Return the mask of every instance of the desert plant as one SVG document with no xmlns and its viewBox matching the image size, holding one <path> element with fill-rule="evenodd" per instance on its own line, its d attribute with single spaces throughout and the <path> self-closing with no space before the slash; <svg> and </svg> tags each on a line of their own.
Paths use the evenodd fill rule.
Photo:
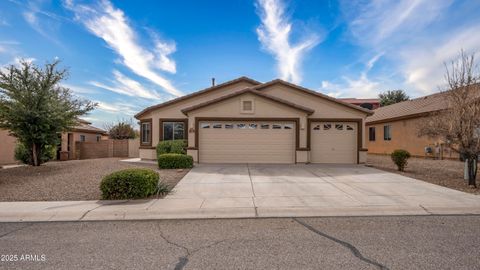
<svg viewBox="0 0 480 270">
<path fill-rule="evenodd" d="M 157 149 L 156 147 L 157 155 L 158 156 L 164 154 L 172 153 L 175 154 L 186 154 L 186 150 L 187 144 L 185 140 L 170 140 L 166 141 L 162 141 L 157 144 Z"/>
<path fill-rule="evenodd" d="M 105 124 L 105 128 L 108 132 L 109 136 L 109 138 L 114 139 L 120 140 L 123 139 L 133 139 L 137 137 L 135 131 L 133 127 L 133 121 L 131 120 L 119 120 L 115 123 L 109 123 Z"/>
<path fill-rule="evenodd" d="M 59 62 L 48 63 L 42 68 L 28 61 L 21 61 L 19 65 L 12 65 L 0 68 L 0 128 L 9 130 L 10 134 L 16 138 L 18 142 L 22 143 L 31 155 L 28 163 L 34 166 L 39 166 L 42 162 L 43 152 L 51 145 L 57 145 L 59 141 L 59 133 L 66 131 L 77 125 L 78 117 L 87 113 L 95 108 L 96 104 L 89 101 L 79 99 L 73 96 L 72 92 L 60 83 L 67 77 L 68 73 L 66 69 L 58 69 Z"/>
<path fill-rule="evenodd" d="M 152 170 L 135 168 L 136 169 L 128 169 L 115 172 L 104 177 L 100 185 L 100 189 L 102 193 L 102 198 L 111 200 L 124 199 L 135 199 L 147 197 L 156 193 L 159 185 L 159 177 L 158 173 Z"/>
<path fill-rule="evenodd" d="M 193 166 L 193 160 L 192 156 L 180 154 L 168 153 L 170 154 L 162 154 L 158 156 L 158 164 L 159 168 L 164 169 L 169 169 L 188 168 L 192 168 Z"/>
<path fill-rule="evenodd" d="M 404 171 L 405 168 L 408 163 L 408 160 L 411 156 L 409 152 L 405 150 L 397 149 L 399 150 L 394 150 L 391 154 L 391 158 L 397 167 L 399 171 Z"/>
<path fill-rule="evenodd" d="M 14 152 L 14 156 L 16 160 L 20 161 L 25 164 L 31 164 L 32 162 L 32 154 L 29 149 L 28 149 L 21 143 L 17 143 Z M 56 153 L 56 149 L 57 150 L 55 146 L 45 145 L 42 150 L 41 153 L 40 159 L 41 163 L 44 163 L 55 158 Z"/>
</svg>

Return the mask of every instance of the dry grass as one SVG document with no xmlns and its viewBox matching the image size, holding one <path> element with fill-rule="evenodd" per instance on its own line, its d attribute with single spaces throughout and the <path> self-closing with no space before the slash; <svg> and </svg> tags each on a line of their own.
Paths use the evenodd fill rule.
<svg viewBox="0 0 480 270">
<path fill-rule="evenodd" d="M 400 174 L 442 186 L 474 194 L 480 194 L 480 188 L 471 188 L 463 178 L 464 163 L 459 161 L 451 160 L 438 160 L 419 158 L 411 158 L 408 160 L 408 164 L 404 172 L 397 171 L 396 167 L 389 157 L 391 156 L 377 155 L 368 155 L 367 164 L 371 165 L 376 168 L 391 172 Z"/>
<path fill-rule="evenodd" d="M 189 170 L 158 170 L 156 164 L 136 164 L 121 162 L 119 158 L 105 158 L 103 159 L 76 160 L 61 162 L 56 161 L 48 163 L 39 167 L 33 167 L 27 166 L 8 169 L 0 169 L 0 201 L 45 201 L 74 200 L 97 200 L 101 198 L 101 194 L 99 187 L 102 178 L 106 175 L 112 172 L 123 169 L 139 167 L 144 167 L 156 170 L 160 175 L 160 180 L 166 182 L 171 189 L 178 183 Z"/>
</svg>

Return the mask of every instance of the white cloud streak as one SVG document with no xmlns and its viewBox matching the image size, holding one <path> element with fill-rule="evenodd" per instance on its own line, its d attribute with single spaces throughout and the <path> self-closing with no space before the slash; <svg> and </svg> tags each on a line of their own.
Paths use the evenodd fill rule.
<svg viewBox="0 0 480 270">
<path fill-rule="evenodd" d="M 300 83 L 302 79 L 301 74 L 301 63 L 306 53 L 320 42 L 320 37 L 315 34 L 308 34 L 300 41 L 292 45 L 290 40 L 292 28 L 292 24 L 285 12 L 284 4 L 279 0 L 257 0 L 257 9 L 261 20 L 261 24 L 257 29 L 258 38 L 264 49 L 273 55 L 277 62 L 277 67 L 280 77 L 285 80 L 295 83 Z"/>
<path fill-rule="evenodd" d="M 130 25 L 127 18 L 122 10 L 114 7 L 110 1 L 103 0 L 96 6 L 81 5 L 73 3 L 73 0 L 64 1 L 64 6 L 75 14 L 75 19 L 83 24 L 91 33 L 105 41 L 111 49 L 115 51 L 121 58 L 122 64 L 129 68 L 134 73 L 151 81 L 161 87 L 167 92 L 175 96 L 181 96 L 182 92 L 176 89 L 171 82 L 158 72 L 163 71 L 171 73 L 176 73 L 176 68 L 175 61 L 171 58 L 171 54 L 176 51 L 175 43 L 162 40 L 156 35 L 153 40 L 154 49 L 150 50 L 144 47 L 140 44 L 136 33 Z"/>
</svg>

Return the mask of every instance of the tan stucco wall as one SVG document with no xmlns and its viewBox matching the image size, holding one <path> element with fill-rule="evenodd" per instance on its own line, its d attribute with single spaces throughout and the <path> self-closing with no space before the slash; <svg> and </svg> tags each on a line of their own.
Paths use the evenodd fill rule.
<svg viewBox="0 0 480 270">
<path fill-rule="evenodd" d="M 9 131 L 0 129 L 0 165 L 3 165 L 16 163 L 14 156 L 14 151 L 16 143 L 16 139 L 8 134 L 8 132 Z"/>
<path fill-rule="evenodd" d="M 300 105 L 316 110 L 309 118 L 348 118 L 365 119 L 367 115 L 363 112 L 342 105 L 304 92 L 297 89 L 294 89 L 284 85 L 275 84 L 260 90 L 263 92 Z M 365 138 L 363 137 L 361 147 L 365 147 Z M 365 128 L 365 121 L 363 121 L 363 131 Z"/>
<path fill-rule="evenodd" d="M 297 89 L 282 85 L 273 85 L 261 90 L 262 92 L 315 110 L 315 114 L 308 116 L 306 113 L 267 99 L 249 93 L 189 112 L 188 137 L 189 147 L 195 147 L 195 117 L 220 117 L 253 118 L 267 117 L 268 118 L 300 118 L 299 129 L 299 148 L 307 147 L 307 118 L 342 118 L 365 119 L 366 113 L 336 103 L 332 101 L 303 92 Z M 188 118 L 181 111 L 182 109 L 220 97 L 241 90 L 252 85 L 246 82 L 241 82 L 189 99 L 161 108 L 154 110 L 143 115 L 139 120 L 146 119 L 152 119 L 152 147 L 156 146 L 159 140 L 159 118 L 166 118 L 183 119 Z M 255 114 L 245 114 L 240 112 L 240 98 L 251 98 L 255 100 Z M 150 149 L 140 149 L 140 157 L 147 159 L 155 159 L 155 151 Z M 302 162 L 307 159 L 308 160 L 309 155 L 307 151 L 299 151 L 297 154 L 297 161 Z M 365 142 L 365 138 L 363 135 L 361 148 L 366 147 Z M 189 151 L 196 159 L 197 151 Z M 365 125 L 363 120 L 363 130 L 365 130 Z"/>
<path fill-rule="evenodd" d="M 196 117 L 215 117 L 238 118 L 300 118 L 300 134 L 299 141 L 300 147 L 306 147 L 306 127 L 307 115 L 305 112 L 297 110 L 287 106 L 250 93 L 246 93 L 220 102 L 210 106 L 198 109 L 189 113 L 189 129 L 194 127 Z M 246 99 L 254 101 L 254 113 L 241 113 L 241 101 Z M 196 147 L 195 142 L 195 132 L 189 132 L 189 147 Z"/>
<path fill-rule="evenodd" d="M 425 156 L 425 147 L 430 145 L 435 153 L 435 144 L 440 142 L 437 140 L 423 136 L 419 138 L 417 134 L 419 124 L 422 122 L 421 118 L 412 118 L 414 119 L 409 119 L 390 122 L 371 125 L 366 125 L 365 136 L 367 143 L 368 153 L 377 154 L 389 154 L 397 149 L 401 149 L 409 151 L 411 155 L 421 157 Z M 391 125 L 392 138 L 389 142 L 384 140 L 384 125 Z M 443 147 L 443 158 L 458 158 L 457 154 L 446 147 Z M 376 131 L 376 141 L 369 141 L 369 127 L 375 127 Z"/>
<path fill-rule="evenodd" d="M 157 109 L 142 116 L 139 120 L 152 118 L 152 147 L 156 146 L 159 140 L 159 118 L 188 118 L 180 110 L 203 102 L 204 102 L 232 93 L 239 90 L 242 90 L 248 87 L 252 86 L 252 84 L 247 82 L 242 81 L 235 84 L 220 88 L 205 94 L 202 94 L 193 98 L 178 102 L 168 106 L 158 109 Z"/>
</svg>

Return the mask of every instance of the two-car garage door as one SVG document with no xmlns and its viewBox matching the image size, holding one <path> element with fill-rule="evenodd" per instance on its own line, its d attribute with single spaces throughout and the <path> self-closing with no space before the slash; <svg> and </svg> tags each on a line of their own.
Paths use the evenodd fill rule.
<svg viewBox="0 0 480 270">
<path fill-rule="evenodd" d="M 198 126 L 199 130 L 199 163 L 295 163 L 295 133 L 296 127 L 295 122 L 265 121 L 201 121 Z"/>
</svg>

